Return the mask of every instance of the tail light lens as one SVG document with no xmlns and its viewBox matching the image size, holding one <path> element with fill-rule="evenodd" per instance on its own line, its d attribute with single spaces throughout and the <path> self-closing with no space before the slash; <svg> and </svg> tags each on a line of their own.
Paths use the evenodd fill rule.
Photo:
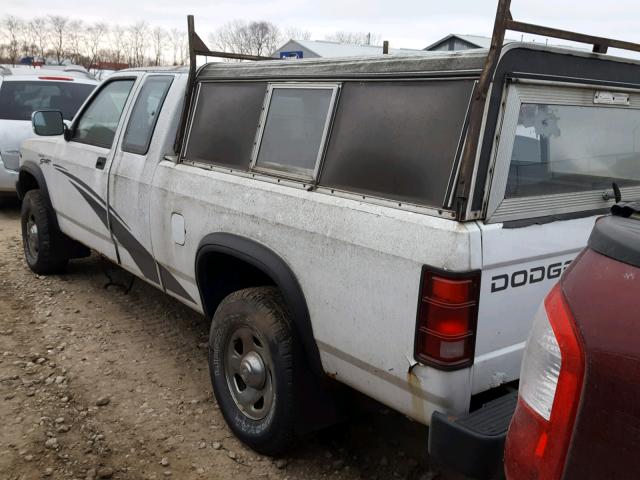
<svg viewBox="0 0 640 480">
<path fill-rule="evenodd" d="M 521 373 L 519 400 L 507 437 L 505 456 L 505 470 L 509 479 L 537 479 L 552 480 L 561 478 L 580 398 L 584 373 L 584 356 L 574 320 L 558 283 L 551 291 L 536 316 L 525 351 Z"/>
<path fill-rule="evenodd" d="M 417 317 L 415 344 L 415 356 L 418 361 L 440 369 L 453 369 L 467 367 L 473 363 L 480 282 L 480 272 L 456 273 L 436 271 L 424 268 Z"/>
</svg>

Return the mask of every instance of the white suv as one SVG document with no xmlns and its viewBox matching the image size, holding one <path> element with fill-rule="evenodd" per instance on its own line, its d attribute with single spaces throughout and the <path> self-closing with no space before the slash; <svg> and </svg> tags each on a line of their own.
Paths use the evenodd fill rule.
<svg viewBox="0 0 640 480">
<path fill-rule="evenodd" d="M 19 160 L 19 149 L 22 141 L 33 135 L 31 125 L 31 113 L 36 110 L 60 110 L 65 120 L 71 120 L 80 106 L 92 91 L 97 83 L 88 73 L 75 70 L 39 69 L 24 67 L 12 68 L 0 67 L 0 194 L 15 193 L 15 186 L 18 178 Z"/>
</svg>

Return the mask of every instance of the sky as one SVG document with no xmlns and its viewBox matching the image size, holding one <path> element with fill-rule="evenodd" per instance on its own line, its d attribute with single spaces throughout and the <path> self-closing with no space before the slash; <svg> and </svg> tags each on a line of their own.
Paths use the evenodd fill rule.
<svg viewBox="0 0 640 480">
<path fill-rule="evenodd" d="M 12 14 L 23 18 L 51 14 L 63 15 L 89 22 L 103 21 L 112 24 L 129 24 L 144 20 L 154 26 L 186 28 L 186 14 L 195 14 L 196 29 L 204 39 L 219 26 L 236 19 L 271 21 L 283 29 L 294 28 L 310 31 L 313 39 L 318 39 L 337 31 L 371 32 L 390 42 L 392 48 L 423 48 L 450 33 L 491 35 L 497 0 L 460 0 L 454 1 L 414 0 L 373 0 L 361 1 L 339 0 L 178 0 L 2 0 L 2 14 Z M 614 0 L 607 2 L 596 0 L 569 1 L 557 0 L 512 0 L 512 13 L 516 20 L 632 41 L 640 43 L 640 1 Z M 521 34 L 511 33 L 508 37 L 517 40 L 521 40 Z"/>
</svg>

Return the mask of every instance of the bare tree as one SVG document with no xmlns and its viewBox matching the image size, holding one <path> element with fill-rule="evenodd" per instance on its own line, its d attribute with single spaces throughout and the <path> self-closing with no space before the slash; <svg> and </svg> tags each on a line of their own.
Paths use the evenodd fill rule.
<svg viewBox="0 0 640 480">
<path fill-rule="evenodd" d="M 129 37 L 130 57 L 129 64 L 132 66 L 139 67 L 144 65 L 148 43 L 147 39 L 148 29 L 146 22 L 142 21 L 134 24 L 129 27 Z"/>
<path fill-rule="evenodd" d="M 220 50 L 236 53 L 248 53 L 248 40 L 246 37 L 246 23 L 240 20 L 236 20 L 226 24 L 221 27 L 214 33 L 209 36 L 210 43 Z"/>
<path fill-rule="evenodd" d="M 355 32 L 339 31 L 324 38 L 327 40 L 346 44 L 369 45 L 379 45 L 381 41 L 381 37 L 379 34 L 375 34 L 362 32 Z"/>
<path fill-rule="evenodd" d="M 281 34 L 277 26 L 269 22 L 263 21 L 258 22 L 252 22 L 248 25 L 250 44 L 250 49 L 255 55 L 266 56 L 270 56 L 276 49 L 278 47 L 281 40 Z"/>
<path fill-rule="evenodd" d="M 124 63 L 127 55 L 128 48 L 128 36 L 126 30 L 122 26 L 116 25 L 110 30 L 109 41 L 111 54 L 110 57 L 111 61 L 115 63 Z"/>
<path fill-rule="evenodd" d="M 188 62 L 189 58 L 189 50 L 188 37 L 187 32 L 182 32 L 181 36 L 181 40 L 179 44 L 179 53 L 180 65 L 184 65 Z"/>
<path fill-rule="evenodd" d="M 159 66 L 163 63 L 162 61 L 163 51 L 165 46 L 165 42 L 167 35 L 166 31 L 162 27 L 157 27 L 153 29 L 152 35 L 152 39 L 154 58 L 154 62 L 155 66 Z"/>
<path fill-rule="evenodd" d="M 16 64 L 19 57 L 20 49 L 20 38 L 21 20 L 13 16 L 9 15 L 2 20 L 2 25 L 5 32 L 4 34 L 6 38 L 6 47 L 7 57 L 10 63 L 14 65 Z"/>
<path fill-rule="evenodd" d="M 214 34 L 210 36 L 211 43 L 221 50 L 229 52 L 246 54 L 267 56 L 272 54 L 278 46 L 282 37 L 280 31 L 277 26 L 269 22 L 263 21 L 246 22 L 239 20 L 235 20 L 223 26 Z"/>
<path fill-rule="evenodd" d="M 68 18 L 56 15 L 50 15 L 48 18 L 49 20 L 52 49 L 54 56 L 58 65 L 62 65 L 62 63 L 65 58 L 65 37 L 68 32 L 67 32 L 66 28 L 69 22 Z"/>
<path fill-rule="evenodd" d="M 172 50 L 173 59 L 172 64 L 175 66 L 180 65 L 184 65 L 186 58 L 186 51 L 187 37 L 186 32 L 173 28 L 169 33 L 168 37 L 169 41 L 168 43 Z"/>
<path fill-rule="evenodd" d="M 64 38 L 65 50 L 66 56 L 75 64 L 82 64 L 82 53 L 85 47 L 86 41 L 86 37 L 85 24 L 80 20 L 70 20 L 66 27 L 66 33 Z"/>
<path fill-rule="evenodd" d="M 297 28 L 289 28 L 285 30 L 285 35 L 288 39 L 301 40 L 310 40 L 312 35 L 310 31 Z"/>
<path fill-rule="evenodd" d="M 46 19 L 42 17 L 36 17 L 29 22 L 29 27 L 32 33 L 32 37 L 38 54 L 41 58 L 43 62 L 45 59 L 48 38 L 48 27 Z"/>
<path fill-rule="evenodd" d="M 108 32 L 108 26 L 104 23 L 99 22 L 87 28 L 85 34 L 84 49 L 83 51 L 86 62 L 84 66 L 89 70 L 92 66 L 98 62 L 102 44 Z"/>
</svg>

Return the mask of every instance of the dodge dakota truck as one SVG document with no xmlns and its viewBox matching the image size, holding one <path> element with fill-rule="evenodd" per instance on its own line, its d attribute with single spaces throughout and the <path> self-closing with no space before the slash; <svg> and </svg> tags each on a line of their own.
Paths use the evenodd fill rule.
<svg viewBox="0 0 640 480">
<path fill-rule="evenodd" d="M 67 128 L 59 111 L 40 111 L 32 116 L 37 137 L 23 143 L 18 191 L 23 199 L 22 224 L 26 262 L 35 273 L 60 272 L 71 258 L 95 251 L 211 319 L 209 366 L 217 402 L 234 434 L 257 451 L 272 454 L 284 451 L 300 424 L 317 415 L 308 393 L 331 377 L 431 427 L 431 451 L 469 437 L 471 466 L 481 464 L 488 451 L 500 453 L 510 415 L 498 408 L 495 421 L 473 423 L 468 417 L 488 415 L 484 404 L 516 387 L 525 343 L 537 306 L 587 241 L 595 219 L 621 196 L 628 200 L 640 197 L 640 65 L 637 61 L 589 51 L 500 41 L 497 49 L 360 58 L 210 63 L 189 71 L 175 68 L 130 69 L 113 74 L 96 89 Z"/>
</svg>

